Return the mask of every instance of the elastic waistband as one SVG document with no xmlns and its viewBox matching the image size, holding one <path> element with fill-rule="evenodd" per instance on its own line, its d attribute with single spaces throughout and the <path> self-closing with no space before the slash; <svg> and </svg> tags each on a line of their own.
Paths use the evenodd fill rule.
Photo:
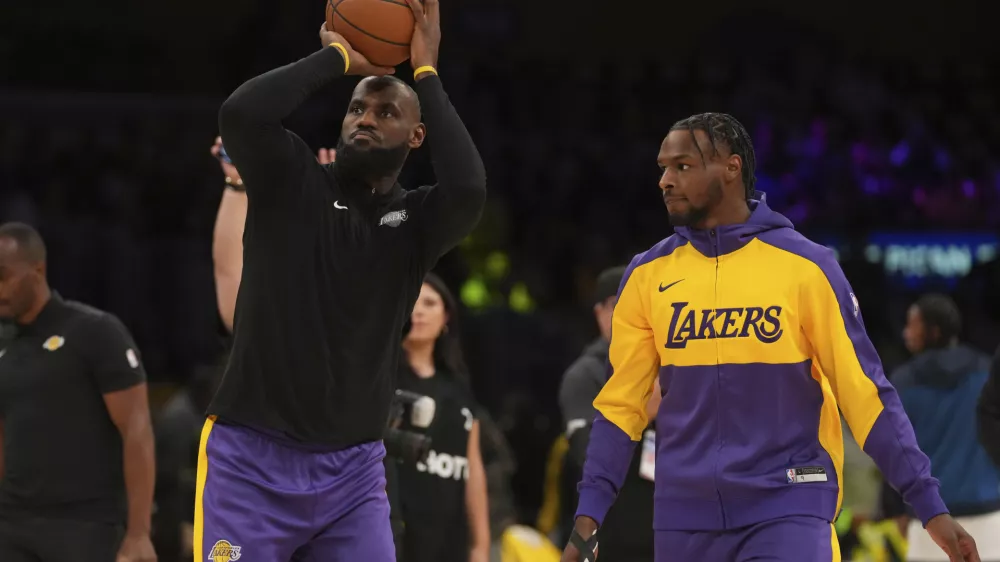
<svg viewBox="0 0 1000 562">
<path fill-rule="evenodd" d="M 341 451 L 366 444 L 372 442 L 364 442 L 345 445 L 328 445 L 298 441 L 287 434 L 278 430 L 242 423 L 235 422 L 221 418 L 217 418 L 215 424 L 219 426 L 223 426 L 245 432 L 255 434 L 260 438 L 264 438 L 286 447 L 308 452 L 319 453 L 331 453 Z"/>
<path fill-rule="evenodd" d="M 812 516 L 832 522 L 836 517 L 838 494 L 837 489 L 813 487 L 803 484 L 780 489 L 753 491 L 739 495 L 725 494 L 722 500 L 673 496 L 670 491 L 657 493 L 654 500 L 654 529 L 665 531 L 719 531 L 743 528 L 765 521 L 790 516 Z"/>
</svg>

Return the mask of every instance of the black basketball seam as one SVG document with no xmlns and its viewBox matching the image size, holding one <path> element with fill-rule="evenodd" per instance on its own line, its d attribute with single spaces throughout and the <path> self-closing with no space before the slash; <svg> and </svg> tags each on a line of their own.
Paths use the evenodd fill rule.
<svg viewBox="0 0 1000 562">
<path fill-rule="evenodd" d="M 409 8 L 409 6 L 406 2 L 395 0 L 378 0 L 383 2 L 388 3 L 394 4 Z M 345 0 L 338 0 L 335 4 L 333 0 L 328 0 L 328 4 L 333 4 L 333 7 L 336 8 L 336 6 L 343 2 Z M 421 0 L 421 4 L 424 2 Z"/>
<path fill-rule="evenodd" d="M 328 0 L 328 6 L 333 8 L 335 12 L 338 5 L 344 1 L 346 0 L 335 0 L 337 1 L 332 0 Z"/>
<path fill-rule="evenodd" d="M 334 14 L 340 17 L 346 23 L 358 31 L 367 36 L 381 42 L 396 46 L 409 47 L 409 44 L 396 42 L 381 38 L 359 27 L 346 18 L 337 8 L 341 0 L 338 4 L 333 6 Z M 399 4 L 395 2 L 389 2 L 393 3 Z"/>
</svg>

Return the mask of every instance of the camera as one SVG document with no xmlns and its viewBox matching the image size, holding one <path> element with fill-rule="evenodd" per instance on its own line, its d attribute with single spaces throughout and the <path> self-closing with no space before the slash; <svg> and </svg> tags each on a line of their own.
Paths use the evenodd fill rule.
<svg viewBox="0 0 1000 562">
<path fill-rule="evenodd" d="M 408 420 L 411 427 L 418 428 L 427 428 L 434 419 L 436 404 L 433 398 L 403 390 L 396 390 L 392 401 L 388 426 L 383 435 L 387 456 L 409 463 L 416 463 L 426 460 L 431 446 L 431 438 L 416 432 L 398 429 L 404 420 Z"/>
</svg>

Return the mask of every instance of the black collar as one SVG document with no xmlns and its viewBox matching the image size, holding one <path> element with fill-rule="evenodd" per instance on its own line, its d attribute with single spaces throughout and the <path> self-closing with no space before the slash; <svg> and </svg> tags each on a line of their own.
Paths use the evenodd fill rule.
<svg viewBox="0 0 1000 562">
<path fill-rule="evenodd" d="M 44 306 L 34 321 L 26 325 L 15 325 L 19 335 L 40 335 L 46 332 L 56 329 L 61 325 L 67 305 L 60 295 L 56 291 L 52 291 L 50 299 Z M 54 335 L 45 333 L 44 335 Z"/>
<path fill-rule="evenodd" d="M 338 182 L 349 198 L 367 208 L 375 209 L 382 208 L 394 200 L 403 196 L 405 191 L 398 181 L 387 191 L 383 193 L 377 191 L 364 182 L 345 176 L 335 165 L 331 164 L 334 175 Z"/>
<path fill-rule="evenodd" d="M 4 348 L 8 342 L 14 340 L 17 336 L 18 332 L 18 328 L 14 323 L 6 321 L 0 321 L 0 349 Z"/>
</svg>

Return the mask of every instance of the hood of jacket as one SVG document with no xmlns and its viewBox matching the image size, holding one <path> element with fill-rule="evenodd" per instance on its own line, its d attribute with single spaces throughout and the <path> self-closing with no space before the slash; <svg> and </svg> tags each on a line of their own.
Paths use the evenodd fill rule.
<svg viewBox="0 0 1000 562">
<path fill-rule="evenodd" d="M 751 212 L 749 219 L 744 223 L 720 226 L 713 229 L 698 229 L 690 227 L 676 227 L 675 232 L 680 236 L 690 242 L 694 248 L 706 256 L 715 257 L 727 254 L 740 249 L 756 237 L 766 232 L 778 229 L 794 229 L 793 224 L 788 218 L 773 210 L 767 204 L 764 192 L 759 192 L 748 202 Z"/>
<path fill-rule="evenodd" d="M 922 351 L 902 366 L 893 377 L 893 382 L 907 383 L 938 388 L 951 389 L 960 386 L 965 377 L 973 374 L 989 372 L 990 358 L 985 354 L 965 345 L 960 344 L 952 347 Z"/>
</svg>

